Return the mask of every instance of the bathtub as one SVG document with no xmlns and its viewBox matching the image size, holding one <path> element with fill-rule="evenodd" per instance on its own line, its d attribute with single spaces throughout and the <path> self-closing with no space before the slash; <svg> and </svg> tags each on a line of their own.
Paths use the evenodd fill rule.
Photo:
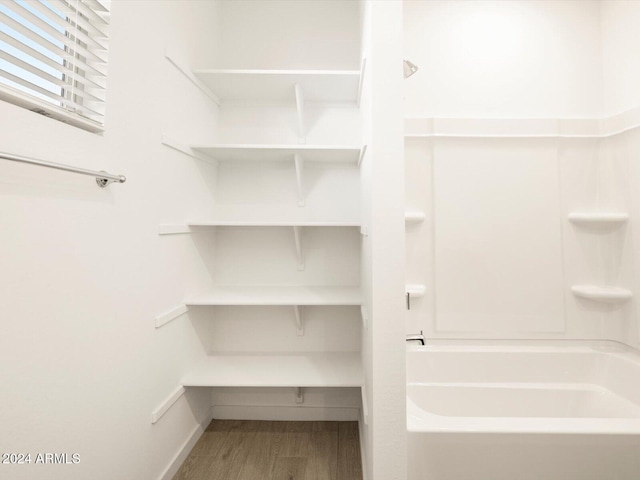
<svg viewBox="0 0 640 480">
<path fill-rule="evenodd" d="M 637 351 L 616 342 L 533 342 L 440 342 L 425 346 L 409 346 L 407 353 L 407 379 L 408 480 L 640 480 L 640 356 Z"/>
</svg>

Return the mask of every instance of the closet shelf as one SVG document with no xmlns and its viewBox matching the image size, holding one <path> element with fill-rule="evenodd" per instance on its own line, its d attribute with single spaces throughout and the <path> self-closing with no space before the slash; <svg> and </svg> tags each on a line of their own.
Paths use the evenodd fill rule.
<svg viewBox="0 0 640 480">
<path fill-rule="evenodd" d="M 626 289 L 620 287 L 604 286 L 580 285 L 576 285 L 571 288 L 574 295 L 578 297 L 592 300 L 607 303 L 621 303 L 627 301 L 632 298 L 632 292 Z"/>
<path fill-rule="evenodd" d="M 253 220 L 249 221 L 241 220 L 234 221 L 228 220 L 191 221 L 186 224 L 189 227 L 272 227 L 360 227 L 360 223 L 356 222 L 324 221 L 272 220 L 267 219 L 265 220 Z"/>
<path fill-rule="evenodd" d="M 297 155 L 301 160 L 315 162 L 351 163 L 358 164 L 363 148 L 359 146 L 331 145 L 281 145 L 259 144 L 213 144 L 209 145 L 191 145 L 192 150 L 209 156 L 219 161 L 291 161 Z"/>
<path fill-rule="evenodd" d="M 357 104 L 358 100 L 361 80 L 361 70 L 255 70 L 233 69 L 196 69 L 192 73 L 223 101 L 230 100 L 284 102 L 296 100 L 294 89 L 297 84 L 304 93 L 305 100 L 315 102 Z"/>
<path fill-rule="evenodd" d="M 362 303 L 360 287 L 313 287 L 291 286 L 226 286 L 224 287 L 217 287 L 200 295 L 193 297 L 184 302 L 188 306 L 253 306 L 358 306 Z"/>
<path fill-rule="evenodd" d="M 186 387 L 360 387 L 363 383 L 362 367 L 360 354 L 356 352 L 335 352 L 317 353 L 247 355 L 227 354 L 209 356 L 184 376 L 181 383 Z"/>
<path fill-rule="evenodd" d="M 421 297 L 425 295 L 426 291 L 426 286 L 422 284 L 409 284 L 405 285 L 405 293 L 411 295 L 411 297 Z"/>
<path fill-rule="evenodd" d="M 406 211 L 405 214 L 405 223 L 408 224 L 414 224 L 423 222 L 426 218 L 426 214 L 424 212 L 420 211 Z"/>
<path fill-rule="evenodd" d="M 623 212 L 573 212 L 568 215 L 569 220 L 576 225 L 581 225 L 596 228 L 616 228 L 622 225 L 628 221 L 628 214 Z"/>
</svg>

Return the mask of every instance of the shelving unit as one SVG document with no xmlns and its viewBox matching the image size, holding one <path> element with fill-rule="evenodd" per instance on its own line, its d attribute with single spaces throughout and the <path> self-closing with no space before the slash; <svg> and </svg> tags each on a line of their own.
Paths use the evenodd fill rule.
<svg viewBox="0 0 640 480">
<path fill-rule="evenodd" d="M 193 74 L 223 101 L 230 100 L 283 102 L 296 100 L 296 85 L 302 91 L 306 101 L 357 104 L 360 96 L 361 70 L 253 70 L 231 69 L 195 69 Z"/>
<path fill-rule="evenodd" d="M 262 306 L 358 306 L 362 303 L 360 287 L 314 287 L 292 286 L 225 286 L 217 287 L 212 290 L 188 299 L 185 304 L 189 306 L 247 306 L 251 305 Z"/>
<path fill-rule="evenodd" d="M 337 193 L 322 179 L 318 180 L 320 172 L 309 168 L 308 187 L 305 183 L 305 164 L 319 164 L 345 172 L 349 166 L 359 168 L 366 151 L 366 145 L 342 145 L 327 137 L 327 144 L 307 144 L 307 128 L 318 123 L 319 108 L 340 107 L 328 113 L 340 120 L 346 107 L 359 107 L 366 61 L 350 70 L 248 69 L 192 68 L 184 56 L 168 48 L 164 56 L 196 87 L 217 105 L 232 111 L 227 118 L 236 132 L 243 128 L 243 115 L 255 108 L 264 109 L 262 113 L 289 116 L 281 125 L 297 127 L 290 144 L 224 143 L 200 143 L 173 139 L 170 135 L 163 135 L 162 144 L 195 158 L 217 165 L 224 164 L 217 181 L 227 174 L 235 181 L 239 178 L 233 168 L 246 173 L 248 166 L 240 166 L 241 161 L 259 164 L 259 179 L 247 174 L 247 183 L 240 188 L 250 188 L 254 182 L 260 182 L 260 195 L 269 195 L 271 189 L 280 188 L 283 177 L 274 178 L 282 171 L 287 176 L 292 173 L 289 165 L 282 166 L 277 162 L 292 162 L 295 170 L 298 206 L 305 206 L 307 188 L 314 188 L 314 200 L 325 194 L 336 215 L 321 215 L 326 209 L 315 204 L 307 210 L 277 209 L 273 199 L 251 196 L 242 202 L 230 201 L 210 217 L 192 218 L 180 223 L 159 225 L 160 235 L 201 233 L 221 228 L 245 228 L 249 229 L 286 228 L 292 233 L 292 258 L 296 258 L 298 270 L 305 270 L 305 228 L 357 228 L 364 234 L 359 217 L 357 209 L 342 209 L 346 199 L 357 199 L 356 195 L 340 195 L 354 191 L 348 182 L 360 180 L 352 170 L 336 183 L 343 191 Z M 360 352 L 297 352 L 302 347 L 321 350 L 326 346 L 319 338 L 303 344 L 291 343 L 291 353 L 260 353 L 261 345 L 253 347 L 256 353 L 212 353 L 191 369 L 181 381 L 184 387 L 364 387 Z M 264 321 L 277 320 L 273 336 L 279 332 L 281 310 L 293 308 L 298 335 L 304 335 L 304 311 L 307 306 L 317 316 L 324 306 L 358 308 L 364 325 L 361 288 L 352 286 L 247 286 L 220 286 L 186 299 L 183 304 L 158 317 L 157 323 L 161 325 L 191 309 L 219 308 L 220 322 L 235 321 L 236 311 L 232 307 L 287 307 L 283 309 L 267 308 L 256 311 Z M 332 258 L 333 249 L 340 249 L 337 258 L 345 259 L 343 239 L 349 239 L 348 248 L 358 248 L 351 232 L 325 233 L 308 238 L 320 262 Z M 294 283 L 322 283 L 327 278 L 338 278 L 332 269 L 353 279 L 357 262 L 347 262 L 347 266 L 323 265 L 292 280 L 288 268 L 274 269 L 274 283 L 280 275 Z M 264 277 L 264 272 L 253 272 L 254 263 L 246 262 L 233 282 Z M 277 245 L 279 255 L 283 236 L 270 231 L 268 242 L 252 242 L 248 248 L 270 248 Z M 219 232 L 216 247 L 231 241 L 246 232 Z M 327 337 L 343 335 L 339 322 L 329 322 Z M 269 121 L 266 115 L 248 127 L 247 131 Z M 252 64 L 251 60 L 233 58 L 239 64 Z M 358 349 L 358 342 L 346 345 L 345 350 Z M 319 133 L 325 136 L 326 126 L 320 122 Z M 344 117 L 351 126 L 353 118 L 348 111 Z M 322 252 L 324 241 L 330 242 L 328 252 Z M 233 105 L 236 101 L 244 102 L 240 109 Z M 266 268 L 266 261 L 254 268 Z M 301 403 L 304 399 L 298 394 L 296 401 Z M 336 64 L 351 65 L 350 60 Z M 286 135 L 278 138 L 291 138 L 291 131 Z M 245 142 L 252 138 L 239 136 Z M 330 179 L 340 174 L 331 172 Z M 334 123 L 330 128 L 342 127 Z"/>
<path fill-rule="evenodd" d="M 568 220 L 577 225 L 585 227 L 603 229 L 608 228 L 613 229 L 618 228 L 626 223 L 629 217 L 627 213 L 621 212 L 573 212 L 568 215 Z"/>
<path fill-rule="evenodd" d="M 364 384 L 360 354 L 356 352 L 315 352 L 313 353 L 252 355 L 217 355 L 208 357 L 184 376 L 181 382 L 184 387 L 353 387 L 360 387 Z"/>
<path fill-rule="evenodd" d="M 578 297 L 605 303 L 622 303 L 631 299 L 633 295 L 631 291 L 620 287 L 608 286 L 576 285 L 571 288 L 573 294 Z"/>
</svg>

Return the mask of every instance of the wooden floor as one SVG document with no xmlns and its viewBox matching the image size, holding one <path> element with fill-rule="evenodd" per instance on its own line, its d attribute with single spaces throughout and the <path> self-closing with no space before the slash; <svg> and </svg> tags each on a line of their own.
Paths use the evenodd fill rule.
<svg viewBox="0 0 640 480">
<path fill-rule="evenodd" d="M 267 421 L 213 420 L 175 476 L 173 480 L 362 480 L 358 426 L 357 422 L 289 422 Z"/>
</svg>

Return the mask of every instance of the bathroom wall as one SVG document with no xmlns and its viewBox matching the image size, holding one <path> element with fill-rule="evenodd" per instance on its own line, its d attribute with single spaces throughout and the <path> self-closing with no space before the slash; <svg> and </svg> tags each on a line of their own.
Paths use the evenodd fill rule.
<svg viewBox="0 0 640 480">
<path fill-rule="evenodd" d="M 601 114 L 600 25 L 600 2 L 596 0 L 584 1 L 454 1 L 409 1 L 404 1 L 404 56 L 421 67 L 420 72 L 405 83 L 405 117 L 546 118 L 588 117 Z"/>
<path fill-rule="evenodd" d="M 421 330 L 433 337 L 546 338 L 607 338 L 637 344 L 633 302 L 612 307 L 576 299 L 570 291 L 572 284 L 614 285 L 633 289 L 631 228 L 597 234 L 577 227 L 566 219 L 570 211 L 625 211 L 629 209 L 628 158 L 612 150 L 607 140 L 564 132 L 573 119 L 598 119 L 636 106 L 632 100 L 621 100 L 622 93 L 607 93 L 614 81 L 630 84 L 626 74 L 618 73 L 618 64 L 626 64 L 622 52 L 634 50 L 613 17 L 613 10 L 637 10 L 639 2 L 557 1 L 553 2 L 421 2 L 405 1 L 405 57 L 420 66 L 419 72 L 405 81 L 405 118 L 449 119 L 450 124 L 467 119 L 505 119 L 503 132 L 492 131 L 488 120 L 467 124 L 467 133 L 406 138 L 407 208 L 425 210 L 426 221 L 407 227 L 407 283 L 426 284 L 426 297 L 415 299 L 407 316 L 407 331 Z M 550 131 L 540 131 L 541 124 L 554 125 Z M 626 43 L 620 50 L 613 42 Z"/>
<path fill-rule="evenodd" d="M 637 34 L 637 26 L 640 21 L 640 1 L 607 1 L 601 3 L 601 13 L 604 89 L 604 110 L 610 114 L 616 114 L 629 111 L 636 112 L 640 106 L 640 93 L 637 86 L 640 81 L 640 61 L 637 54 L 640 49 L 640 39 Z M 637 159 L 640 154 L 640 130 L 636 128 L 602 141 L 609 161 L 617 167 L 609 177 L 611 182 L 621 186 L 618 195 L 618 202 L 624 205 L 629 211 L 631 220 L 626 230 L 617 235 L 617 248 L 612 250 L 616 256 L 612 276 L 624 269 L 633 268 L 633 281 L 634 291 L 637 295 L 640 266 L 640 221 L 640 197 L 638 193 L 640 186 L 640 166 Z M 631 345 L 639 345 L 638 327 L 640 321 L 637 302 L 633 302 L 633 320 L 628 326 Z"/>
<path fill-rule="evenodd" d="M 96 135 L 5 103 L 0 103 L 1 126 L 0 151 L 126 175 L 128 182 L 100 190 L 92 178 L 0 160 L 0 217 L 4 223 L 0 256 L 0 296 L 4 311 L 0 341 L 1 378 L 0 387 L 0 451 L 22 453 L 79 453 L 81 462 L 76 465 L 1 465 L 0 477 L 13 479 L 113 479 L 132 480 L 157 479 L 210 412 L 210 396 L 207 390 L 187 392 L 157 424 L 151 424 L 151 412 L 161 405 L 176 389 L 186 368 L 201 352 L 200 340 L 189 319 L 181 318 L 155 330 L 154 318 L 182 301 L 185 295 L 207 288 L 212 281 L 193 242 L 186 238 L 158 236 L 158 223 L 184 221 L 186 215 L 205 216 L 211 213 L 215 169 L 160 144 L 162 132 L 203 136 L 217 127 L 217 108 L 163 57 L 165 46 L 171 46 L 189 62 L 215 58 L 217 6 L 211 2 L 192 1 L 172 2 L 112 2 L 112 11 L 106 133 Z"/>
</svg>

